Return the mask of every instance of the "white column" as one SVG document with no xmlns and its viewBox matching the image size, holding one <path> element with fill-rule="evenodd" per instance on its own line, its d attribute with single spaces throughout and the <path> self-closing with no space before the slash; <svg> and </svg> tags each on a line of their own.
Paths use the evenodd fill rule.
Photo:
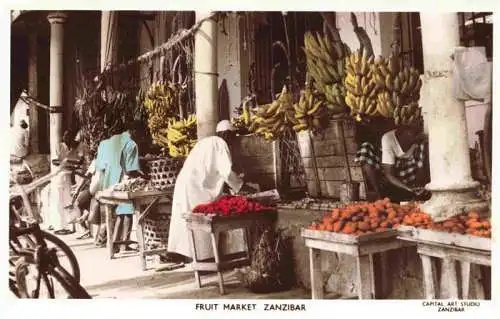
<svg viewBox="0 0 500 319">
<path fill-rule="evenodd" d="M 60 12 L 49 13 L 47 18 L 51 26 L 50 43 L 50 90 L 49 103 L 52 108 L 50 115 L 50 150 L 51 160 L 56 158 L 56 151 L 61 143 L 62 139 L 63 111 L 62 102 L 63 104 L 63 65 L 64 31 L 64 24 L 67 19 L 67 15 Z M 66 223 L 67 217 L 63 209 L 65 205 L 69 204 L 70 179 L 65 175 L 59 175 L 52 180 L 50 187 L 50 211 L 48 223 L 56 229 L 62 229 Z M 51 166 L 52 171 L 57 168 Z"/>
<path fill-rule="evenodd" d="M 113 61 L 116 61 L 117 47 L 117 27 L 118 23 L 117 16 L 117 12 L 113 11 L 101 11 L 101 42 L 100 63 L 101 71 L 112 65 Z"/>
<path fill-rule="evenodd" d="M 214 135 L 218 119 L 218 106 L 217 102 L 218 98 L 217 76 L 217 24 L 214 19 L 210 19 L 203 22 L 195 34 L 195 58 L 194 62 L 195 82 L 196 108 L 196 113 L 198 122 L 197 127 L 198 138 Z M 212 12 L 200 12 L 196 11 L 196 20 L 197 22 L 209 16 Z"/>
<path fill-rule="evenodd" d="M 51 26 L 50 45 L 50 91 L 49 102 L 50 106 L 55 108 L 50 115 L 50 149 L 51 159 L 54 159 L 56 155 L 56 150 L 62 139 L 63 107 L 62 109 L 63 97 L 63 72 L 64 24 L 67 18 L 66 14 L 59 12 L 48 14 L 48 20 Z"/>
<path fill-rule="evenodd" d="M 29 95 L 36 99 L 38 95 L 38 83 L 37 79 L 38 75 L 37 65 L 38 61 L 38 45 L 37 41 L 38 37 L 38 33 L 36 30 L 32 30 L 29 35 L 29 50 L 28 73 L 28 79 Z M 39 154 L 39 124 L 38 119 L 39 109 L 35 106 L 31 106 L 29 110 L 29 122 L 30 144 L 30 149 L 31 153 L 35 154 Z"/>
<path fill-rule="evenodd" d="M 424 82 L 423 100 L 426 104 L 426 115 L 429 137 L 429 147 L 431 182 L 425 187 L 432 192 L 432 198 L 422 205 L 422 209 L 430 214 L 436 219 L 443 219 L 469 209 L 482 210 L 486 208 L 486 203 L 474 197 L 474 193 L 479 184 L 471 178 L 471 173 L 464 102 L 454 99 L 452 74 L 453 68 L 451 57 L 459 42 L 458 17 L 456 13 L 420 13 L 424 61 L 425 70 L 423 78 Z"/>
</svg>

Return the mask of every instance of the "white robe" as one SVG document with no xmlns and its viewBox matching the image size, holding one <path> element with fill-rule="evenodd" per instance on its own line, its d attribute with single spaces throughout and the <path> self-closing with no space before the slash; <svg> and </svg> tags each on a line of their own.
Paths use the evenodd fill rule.
<svg viewBox="0 0 500 319">
<path fill-rule="evenodd" d="M 192 211 L 198 204 L 211 202 L 217 199 L 221 195 L 224 183 L 227 183 L 233 191 L 238 192 L 244 182 L 232 171 L 232 164 L 231 155 L 227 144 L 222 138 L 215 136 L 211 136 L 203 139 L 198 142 L 192 150 L 186 160 L 177 178 L 174 190 L 172 208 L 172 215 L 171 219 L 168 243 L 168 251 L 190 257 L 192 256 L 189 239 L 189 233 L 183 215 Z M 198 259 L 213 258 L 213 253 L 209 233 L 195 232 L 195 240 Z"/>
</svg>

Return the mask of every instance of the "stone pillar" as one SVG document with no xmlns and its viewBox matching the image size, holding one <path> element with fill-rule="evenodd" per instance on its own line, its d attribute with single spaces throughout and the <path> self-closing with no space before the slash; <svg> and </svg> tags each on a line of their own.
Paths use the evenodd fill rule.
<svg viewBox="0 0 500 319">
<path fill-rule="evenodd" d="M 218 106 L 217 102 L 218 96 L 217 75 L 217 24 L 214 19 L 210 19 L 203 22 L 195 34 L 195 55 L 194 66 L 195 78 L 196 114 L 198 122 L 197 127 L 197 132 L 198 138 L 214 135 L 219 116 L 218 115 Z M 196 20 L 197 22 L 209 16 L 212 12 L 200 12 L 196 11 Z"/>
<path fill-rule="evenodd" d="M 423 79 L 425 88 L 423 91 L 428 125 L 431 181 L 426 187 L 432 194 L 432 198 L 422 205 L 422 209 L 438 220 L 460 213 L 464 210 L 483 210 L 488 207 L 485 202 L 476 198 L 474 194 L 480 184 L 472 179 L 471 173 L 464 102 L 454 99 L 452 74 L 453 70 L 453 62 L 450 58 L 459 44 L 458 17 L 456 13 L 420 13 L 425 71 Z"/>
<path fill-rule="evenodd" d="M 117 47 L 117 27 L 118 25 L 117 12 L 113 11 L 102 11 L 101 16 L 101 42 L 100 63 L 101 71 L 112 65 L 113 61 L 116 61 Z"/>
<path fill-rule="evenodd" d="M 49 14 L 47 18 L 51 26 L 50 43 L 50 90 L 49 103 L 52 109 L 50 115 L 50 154 L 51 160 L 55 159 L 57 151 L 62 141 L 63 119 L 63 85 L 64 81 L 63 72 L 64 24 L 67 19 L 67 15 L 61 12 L 55 12 Z M 50 213 L 46 221 L 57 230 L 66 227 L 67 215 L 64 211 L 64 206 L 68 204 L 70 200 L 70 185 L 71 181 L 68 174 L 58 174 L 52 181 L 50 185 Z M 51 171 L 58 169 L 53 166 L 51 161 Z"/>
<path fill-rule="evenodd" d="M 63 58 L 64 24 L 67 18 L 66 14 L 59 12 L 48 14 L 48 20 L 51 26 L 50 45 L 50 90 L 49 103 L 51 107 L 54 107 L 50 114 L 50 149 L 51 159 L 55 158 L 57 149 L 62 140 L 62 136 L 63 110 L 62 106 L 63 98 Z"/>
<path fill-rule="evenodd" d="M 33 98 L 37 99 L 38 91 L 38 80 L 37 82 L 38 72 L 37 68 L 38 60 L 38 47 L 37 43 L 38 37 L 38 33 L 34 30 L 29 33 L 29 49 L 28 72 L 28 86 L 29 90 L 28 94 Z M 33 154 L 39 154 L 39 121 L 38 123 L 39 109 L 35 106 L 31 106 L 29 110 L 29 122 L 30 144 L 30 152 Z"/>
</svg>

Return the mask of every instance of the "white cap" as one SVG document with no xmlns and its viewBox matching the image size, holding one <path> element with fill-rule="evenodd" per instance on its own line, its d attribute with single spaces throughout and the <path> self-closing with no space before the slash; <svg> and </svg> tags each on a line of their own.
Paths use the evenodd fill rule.
<svg viewBox="0 0 500 319">
<path fill-rule="evenodd" d="M 82 138 L 81 135 L 82 135 L 81 130 L 79 130 L 76 135 L 74 139 L 74 141 L 79 142 L 80 142 Z"/>
<path fill-rule="evenodd" d="M 216 127 L 216 132 L 233 131 L 235 131 L 235 129 L 231 122 L 228 120 L 223 120 L 219 122 Z"/>
</svg>

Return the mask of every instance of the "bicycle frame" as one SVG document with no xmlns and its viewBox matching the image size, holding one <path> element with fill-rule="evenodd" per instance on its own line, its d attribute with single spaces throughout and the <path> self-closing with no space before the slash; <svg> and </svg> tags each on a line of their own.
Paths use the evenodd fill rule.
<svg viewBox="0 0 500 319">
<path fill-rule="evenodd" d="M 79 284 L 79 279 L 75 279 L 60 263 L 55 248 L 49 248 L 44 238 L 44 233 L 39 224 L 41 217 L 38 211 L 34 212 L 29 201 L 28 194 L 40 187 L 50 182 L 52 178 L 67 168 L 62 167 L 56 171 L 36 180 L 28 185 L 24 187 L 20 185 L 14 180 L 18 192 L 11 192 L 10 199 L 21 198 L 24 206 L 28 214 L 28 218 L 23 217 L 17 212 L 15 207 L 11 207 L 10 212 L 10 217 L 12 221 L 9 225 L 9 245 L 14 258 L 19 257 L 16 259 L 9 259 L 9 263 L 15 267 L 16 282 L 9 279 L 9 287 L 14 294 L 19 297 L 39 298 L 42 281 L 44 282 L 49 294 L 50 299 L 55 297 L 54 283 L 51 278 L 55 278 L 71 296 L 75 295 L 82 298 L 91 298 L 88 294 Z M 27 291 L 26 280 L 29 265 L 33 265 L 37 268 L 36 287 L 29 292 Z M 29 242 L 29 248 L 23 247 L 21 241 L 21 237 Z M 72 172 L 82 176 L 77 170 L 71 170 Z M 15 220 L 20 223 L 16 224 Z"/>
</svg>

